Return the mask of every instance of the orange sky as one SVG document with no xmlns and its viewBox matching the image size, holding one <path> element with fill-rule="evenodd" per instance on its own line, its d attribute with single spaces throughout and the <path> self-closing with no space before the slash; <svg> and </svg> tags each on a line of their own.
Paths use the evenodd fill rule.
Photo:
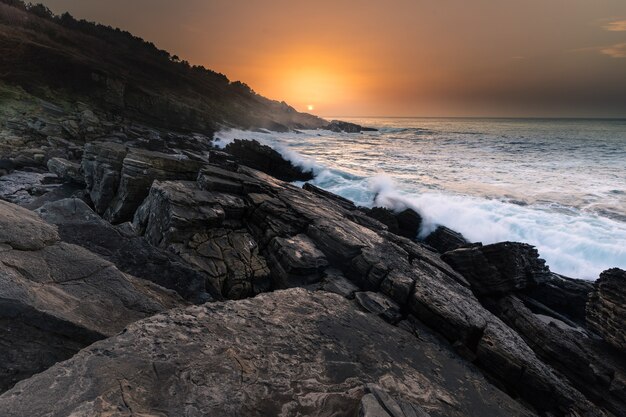
<svg viewBox="0 0 626 417">
<path fill-rule="evenodd" d="M 381 1 L 359 0 L 310 1 L 262 0 L 44 0 L 45 4 L 57 13 L 67 10 L 75 16 L 126 29 L 187 60 L 226 74 L 232 80 L 241 80 L 266 97 L 287 101 L 301 111 L 313 104 L 315 113 L 324 116 L 567 116 L 626 117 L 626 0 L 393 0 Z"/>
</svg>

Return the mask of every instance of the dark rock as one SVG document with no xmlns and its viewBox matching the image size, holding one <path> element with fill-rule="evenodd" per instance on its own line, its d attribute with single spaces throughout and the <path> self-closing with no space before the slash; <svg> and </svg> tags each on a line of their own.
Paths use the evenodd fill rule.
<svg viewBox="0 0 626 417">
<path fill-rule="evenodd" d="M 372 292 L 355 292 L 355 299 L 362 308 L 369 312 L 379 316 L 388 322 L 394 324 L 401 320 L 402 316 L 399 305 L 388 297 L 380 293 Z"/>
<path fill-rule="evenodd" d="M 73 182 L 77 184 L 85 185 L 84 177 L 82 173 L 80 164 L 73 162 L 67 160 L 62 158 L 50 158 L 47 164 L 48 170 L 64 180 L 69 182 Z"/>
<path fill-rule="evenodd" d="M 594 284 L 593 281 L 569 278 L 553 273 L 545 281 L 525 290 L 525 294 L 547 307 L 579 323 L 585 323 L 585 309 L 589 295 L 593 289 Z"/>
<path fill-rule="evenodd" d="M 459 233 L 444 226 L 438 226 L 435 230 L 425 238 L 424 242 L 430 246 L 436 249 L 439 253 L 443 253 L 457 249 L 470 243 Z"/>
<path fill-rule="evenodd" d="M 540 259 L 537 250 L 532 246 L 527 244 L 510 242 L 503 242 L 489 245 L 463 248 L 448 252 L 442 255 L 442 259 L 465 277 L 471 284 L 474 291 L 479 294 L 502 294 L 536 285 L 550 278 L 550 272 L 543 259 Z"/>
<path fill-rule="evenodd" d="M 118 223 L 131 220 L 135 211 L 147 196 L 153 181 L 170 179 L 195 180 L 203 163 L 198 161 L 191 160 L 177 156 L 142 150 L 132 149 L 123 160 L 118 190 L 104 214 L 105 218 L 113 223 Z"/>
<path fill-rule="evenodd" d="M 422 220 L 420 215 L 412 209 L 408 208 L 400 212 L 396 213 L 389 209 L 382 207 L 375 207 L 371 209 L 363 209 L 367 215 L 379 221 L 383 224 L 387 226 L 389 232 L 414 240 L 417 238 Z"/>
<path fill-rule="evenodd" d="M 322 271 L 328 264 L 325 256 L 306 235 L 300 234 L 290 238 L 275 237 L 270 243 L 268 251 L 271 255 L 272 267 L 276 288 L 285 288 L 297 286 L 303 286 L 320 281 L 322 277 Z"/>
<path fill-rule="evenodd" d="M 170 179 L 195 180 L 203 163 L 178 156 L 149 151 L 141 149 L 128 149 L 124 146 L 116 143 L 106 142 L 90 143 L 86 145 L 82 163 L 82 169 L 85 175 L 85 181 L 95 208 L 97 212 L 113 223 L 120 223 L 132 219 L 134 212 L 147 196 L 153 181 Z"/>
<path fill-rule="evenodd" d="M 95 142 L 86 144 L 81 165 L 84 174 L 87 187 L 96 212 L 102 215 L 106 211 L 117 192 L 119 184 L 123 161 L 127 153 L 127 148 L 123 145 L 112 142 Z"/>
<path fill-rule="evenodd" d="M 408 208 L 396 214 L 396 217 L 398 221 L 399 234 L 410 239 L 416 239 L 422 222 L 422 217 L 412 209 Z"/>
<path fill-rule="evenodd" d="M 352 123 L 338 120 L 333 120 L 323 128 L 338 133 L 344 132 L 345 133 L 359 133 L 363 131 L 377 131 L 377 129 L 364 127 L 357 124 Z"/>
<path fill-rule="evenodd" d="M 0 176 L 5 175 L 10 173 L 15 169 L 15 165 L 11 160 L 5 159 L 0 159 Z"/>
<path fill-rule="evenodd" d="M 321 196 L 329 200 L 347 210 L 355 210 L 356 208 L 353 202 L 347 199 L 327 191 L 308 183 L 303 184 L 303 189 L 312 192 Z"/>
<path fill-rule="evenodd" d="M 84 247 L 116 265 L 121 271 L 153 282 L 161 286 L 175 291 L 186 299 L 196 303 L 208 302 L 212 296 L 221 298 L 219 291 L 207 285 L 209 277 L 187 265 L 182 259 L 171 252 L 154 247 L 142 237 L 125 231 L 122 227 L 116 227 L 101 218 L 88 207 L 84 201 L 72 198 L 57 201 L 45 204 L 36 211 L 46 222 L 57 225 L 60 237 L 63 241 Z"/>
<path fill-rule="evenodd" d="M 374 207 L 365 211 L 367 215 L 377 220 L 386 225 L 390 233 L 399 234 L 399 229 L 398 220 L 396 216 L 392 210 L 382 207 Z"/>
<path fill-rule="evenodd" d="M 239 163 L 266 173 L 284 181 L 307 181 L 313 179 L 313 174 L 293 165 L 292 163 L 286 160 L 276 151 L 268 146 L 262 145 L 258 141 L 240 140 L 236 139 L 225 147 L 224 151 L 232 155 Z"/>
<path fill-rule="evenodd" d="M 620 381 L 620 375 L 626 375 L 626 358 L 601 346 L 587 335 L 586 331 L 579 327 L 573 327 L 554 318 L 542 315 L 536 315 L 515 296 L 506 296 L 496 302 L 491 309 L 522 337 L 540 358 L 568 378 L 575 387 L 595 403 L 618 416 L 626 416 L 626 390 Z"/>
<path fill-rule="evenodd" d="M 239 229 L 244 226 L 239 220 L 245 211 L 247 203 L 241 198 L 232 194 L 203 190 L 197 187 L 196 182 L 184 181 L 155 181 L 146 200 L 136 212 L 134 222 L 135 228 L 152 244 L 176 253 L 190 265 L 206 274 L 211 287 L 216 288 L 224 297 L 236 299 L 247 297 L 269 289 L 270 284 L 269 271 L 264 257 L 260 255 L 256 241 L 246 230 L 229 230 L 229 228 Z"/>
<path fill-rule="evenodd" d="M 80 247 L 61 242 L 54 227 L 45 223 L 33 213 L 11 204 L 0 201 L 0 359 L 0 390 L 6 390 L 16 382 L 42 371 L 58 361 L 68 359 L 80 349 L 99 339 L 110 336 L 120 331 L 131 322 L 170 308 L 185 304 L 176 295 L 148 282 L 123 274 L 110 263 Z"/>
<path fill-rule="evenodd" d="M 346 278 L 339 270 L 332 268 L 327 268 L 324 272 L 324 277 L 319 286 L 320 290 L 326 291 L 338 294 L 346 298 L 350 299 L 354 298 L 354 294 L 360 289 L 354 283 Z"/>
<path fill-rule="evenodd" d="M 359 411 L 359 417 L 431 417 L 421 406 L 399 399 L 397 400 L 377 385 L 372 384 L 368 384 L 366 388 L 366 393 L 361 400 Z"/>
<path fill-rule="evenodd" d="M 590 294 L 586 310 L 586 320 L 588 325 L 592 330 L 600 335 L 610 344 L 623 352 L 626 350 L 626 271 L 617 268 L 613 268 L 602 272 L 599 279 L 594 283 L 594 291 Z"/>
<path fill-rule="evenodd" d="M 4 417 L 34 415 L 65 416 L 73 414 L 95 415 L 107 412 L 177 415 L 271 416 L 280 414 L 318 416 L 357 415 L 363 396 L 377 383 L 385 392 L 376 392 L 378 401 L 390 408 L 393 403 L 384 393 L 412 404 L 434 416 L 533 416 L 531 412 L 494 387 L 473 367 L 453 357 L 438 345 L 420 341 L 407 332 L 386 324 L 373 316 L 356 310 L 352 303 L 339 296 L 328 293 L 294 289 L 264 294 L 251 299 L 172 310 L 131 325 L 125 332 L 84 349 L 71 359 L 21 383 L 0 397 L 0 406 Z"/>
</svg>

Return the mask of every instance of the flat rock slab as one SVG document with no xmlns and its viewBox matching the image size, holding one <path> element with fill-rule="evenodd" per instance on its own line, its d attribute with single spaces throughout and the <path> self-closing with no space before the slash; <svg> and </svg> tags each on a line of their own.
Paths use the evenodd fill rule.
<svg viewBox="0 0 626 417">
<path fill-rule="evenodd" d="M 376 384 L 389 395 L 420 407 L 432 416 L 529 416 L 534 415 L 487 382 L 475 368 L 457 359 L 442 345 L 417 339 L 408 332 L 389 325 L 375 316 L 361 311 L 351 302 L 338 295 L 301 289 L 291 289 L 261 295 L 250 299 L 176 309 L 130 325 L 125 332 L 94 344 L 73 357 L 21 383 L 0 397 L 0 408 L 4 417 L 89 415 L 220 416 L 356 416 L 369 384 Z"/>
</svg>

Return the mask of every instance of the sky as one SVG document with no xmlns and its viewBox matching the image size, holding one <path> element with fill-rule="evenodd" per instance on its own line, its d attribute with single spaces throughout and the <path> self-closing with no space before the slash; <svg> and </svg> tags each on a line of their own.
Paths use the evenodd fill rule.
<svg viewBox="0 0 626 417">
<path fill-rule="evenodd" d="M 225 74 L 232 80 L 241 80 L 266 97 L 286 101 L 298 109 L 323 116 L 483 116 L 506 117 L 626 117 L 626 0 L 317 0 L 42 0 L 55 13 L 68 11 L 74 16 L 127 30 L 190 62 Z"/>
</svg>

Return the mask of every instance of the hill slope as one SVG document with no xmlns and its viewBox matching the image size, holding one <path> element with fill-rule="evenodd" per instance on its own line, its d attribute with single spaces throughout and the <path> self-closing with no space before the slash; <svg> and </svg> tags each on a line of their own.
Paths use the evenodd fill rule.
<svg viewBox="0 0 626 417">
<path fill-rule="evenodd" d="M 208 133 L 222 126 L 284 130 L 288 128 L 317 128 L 328 124 L 323 119 L 304 113 L 300 113 L 285 103 L 267 99 L 255 93 L 245 83 L 229 81 L 226 76 L 186 62 L 127 32 L 82 20 L 78 21 L 68 14 L 54 16 L 43 6 L 25 6 L 20 0 L 0 0 L 0 80 L 6 84 L 19 86 L 37 97 L 52 101 L 83 101 L 108 112 L 166 128 L 186 129 Z"/>
</svg>

